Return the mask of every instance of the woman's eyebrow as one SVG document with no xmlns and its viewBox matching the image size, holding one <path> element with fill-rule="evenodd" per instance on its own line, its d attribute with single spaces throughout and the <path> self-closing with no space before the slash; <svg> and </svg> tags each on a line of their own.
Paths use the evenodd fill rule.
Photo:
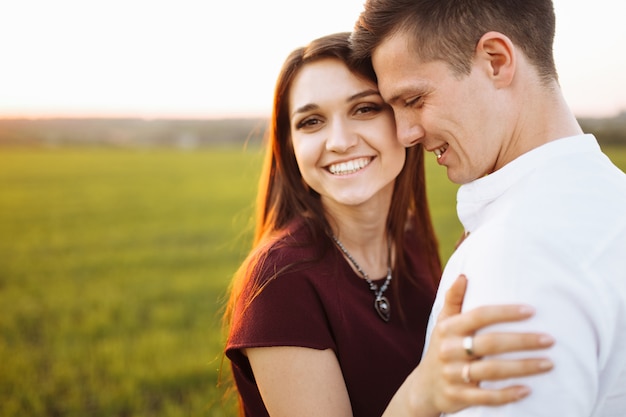
<svg viewBox="0 0 626 417">
<path fill-rule="evenodd" d="M 313 103 L 309 103 L 309 104 L 304 105 L 294 110 L 291 115 L 293 117 L 295 114 L 302 113 L 317 109 L 319 108 L 319 106 Z"/>
<path fill-rule="evenodd" d="M 374 89 L 368 89 L 350 96 L 346 101 L 349 102 L 365 97 L 372 96 L 370 95 L 375 95 L 380 96 L 380 92 L 378 90 Z"/>
</svg>

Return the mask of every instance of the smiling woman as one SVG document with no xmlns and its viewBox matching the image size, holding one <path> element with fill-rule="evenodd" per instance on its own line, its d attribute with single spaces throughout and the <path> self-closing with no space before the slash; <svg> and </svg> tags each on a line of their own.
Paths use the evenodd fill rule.
<svg viewBox="0 0 626 417">
<path fill-rule="evenodd" d="M 185 117 L 266 116 L 271 108 L 272 84 L 282 59 L 294 46 L 328 33 L 351 30 L 363 6 L 363 0 L 319 0 L 312 6 L 303 8 L 300 2 L 279 0 L 226 2 L 190 0 L 85 2 L 78 0 L 0 2 L 0 46 L 5 64 L 0 71 L 0 117 L 100 116 Z M 582 116 L 611 115 L 626 107 L 626 60 L 621 52 L 626 46 L 626 31 L 614 0 L 555 0 L 558 27 L 555 45 L 557 67 L 564 68 L 561 84 L 576 113 Z"/>
<path fill-rule="evenodd" d="M 289 98 L 290 107 L 297 109 L 292 114 L 291 125 L 294 153 L 304 181 L 319 193 L 332 217 L 346 215 L 332 212 L 331 206 L 341 210 L 342 205 L 373 204 L 372 210 L 385 212 L 388 208 L 388 201 L 393 191 L 394 179 L 400 173 L 405 161 L 405 148 L 395 139 L 395 127 L 391 110 L 383 101 L 373 82 L 362 78 L 357 78 L 343 62 L 337 59 L 331 58 L 320 60 L 303 67 L 295 77 Z M 379 200 L 371 199 L 383 190 L 386 195 L 384 207 L 379 206 Z M 384 276 L 385 264 L 381 270 L 376 272 Z"/>
</svg>

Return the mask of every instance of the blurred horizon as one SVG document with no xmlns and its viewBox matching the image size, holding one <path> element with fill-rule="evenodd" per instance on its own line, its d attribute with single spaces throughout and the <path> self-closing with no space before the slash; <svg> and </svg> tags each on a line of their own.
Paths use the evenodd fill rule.
<svg viewBox="0 0 626 417">
<path fill-rule="evenodd" d="M 15 147 L 41 147 L 50 149 L 68 146 L 75 147 L 96 147 L 144 149 L 153 148 L 174 148 L 184 150 L 204 149 L 214 147 L 256 147 L 264 142 L 270 122 L 269 118 L 173 119 L 161 118 L 153 119 L 127 118 L 51 118 L 29 119 L 0 119 L 0 148 Z M 578 118 L 583 131 L 594 134 L 601 145 L 626 145 L 626 111 L 618 116 L 609 118 Z"/>
<path fill-rule="evenodd" d="M 54 114 L 28 115 L 12 115 L 0 114 L 0 121 L 35 121 L 58 120 L 95 121 L 103 121 L 132 120 L 148 122 L 155 121 L 179 121 L 183 122 L 187 121 L 191 122 L 196 121 L 225 121 L 248 120 L 269 120 L 271 114 L 227 114 L 221 115 L 217 114 L 199 115 L 170 115 L 166 114 L 154 116 L 127 114 Z M 626 109 L 611 114 L 582 116 L 574 115 L 579 120 L 602 120 L 623 119 L 626 114 Z"/>
</svg>

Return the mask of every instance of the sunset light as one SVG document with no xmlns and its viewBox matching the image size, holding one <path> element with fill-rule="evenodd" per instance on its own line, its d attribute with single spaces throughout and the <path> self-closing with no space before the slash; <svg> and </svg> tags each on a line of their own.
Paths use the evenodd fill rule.
<svg viewBox="0 0 626 417">
<path fill-rule="evenodd" d="M 312 2 L 277 0 L 232 2 L 208 0 L 125 0 L 99 1 L 62 0 L 53 2 L 42 0 L 0 1 L 0 48 L 3 57 L 0 69 L 0 117 L 119 116 L 152 118 L 165 117 L 196 118 L 263 116 L 269 113 L 274 81 L 283 59 L 294 48 L 326 33 L 351 30 L 364 0 L 323 0 Z M 618 0 L 555 0 L 557 27 L 555 53 L 562 86 L 575 114 L 585 116 L 613 116 L 626 108 L 626 31 Z"/>
</svg>

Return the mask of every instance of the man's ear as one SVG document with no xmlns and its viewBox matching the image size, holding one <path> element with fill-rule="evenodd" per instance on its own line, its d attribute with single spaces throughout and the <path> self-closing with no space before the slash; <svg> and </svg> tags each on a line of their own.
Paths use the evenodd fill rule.
<svg viewBox="0 0 626 417">
<path fill-rule="evenodd" d="M 492 31 L 484 34 L 480 39 L 476 47 L 476 57 L 481 58 L 484 63 L 489 76 L 493 79 L 497 87 L 505 87 L 512 83 L 516 68 L 516 64 L 515 47 L 510 39 L 506 36 L 498 32 Z"/>
</svg>

